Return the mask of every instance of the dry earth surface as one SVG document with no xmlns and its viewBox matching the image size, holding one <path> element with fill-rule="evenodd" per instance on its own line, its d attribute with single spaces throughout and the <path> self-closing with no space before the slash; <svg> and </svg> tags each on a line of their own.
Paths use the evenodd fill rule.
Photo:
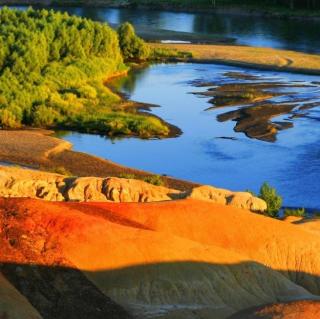
<svg viewBox="0 0 320 319">
<path fill-rule="evenodd" d="M 301 73 L 314 74 L 320 75 L 320 56 L 316 55 L 291 51 L 268 48 L 264 48 L 232 45 L 212 45 L 190 44 L 161 44 L 153 43 L 152 46 L 158 48 L 165 48 L 174 49 L 180 51 L 190 52 L 193 54 L 193 58 L 187 60 L 191 62 L 221 63 L 239 66 L 267 69 L 288 71 Z"/>
<path fill-rule="evenodd" d="M 0 199 L 1 295 L 7 296 L 0 301 L 0 313 L 7 319 L 16 318 L 78 318 L 152 318 L 199 319 L 226 318 L 240 311 L 259 305 L 308 299 L 313 300 L 312 313 L 319 311 L 320 277 L 320 241 L 309 228 L 305 228 L 304 224 L 297 224 L 272 219 L 233 207 L 193 199 L 152 203 L 75 203 L 49 202 L 31 199 L 12 199 Z"/>
</svg>

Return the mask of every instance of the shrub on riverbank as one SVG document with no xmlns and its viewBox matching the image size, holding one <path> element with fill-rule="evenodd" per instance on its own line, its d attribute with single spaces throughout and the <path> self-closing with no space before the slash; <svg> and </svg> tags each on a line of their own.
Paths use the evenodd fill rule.
<svg viewBox="0 0 320 319">
<path fill-rule="evenodd" d="M 140 38 L 136 34 L 133 26 L 129 23 L 125 21 L 118 29 L 119 43 L 122 54 L 125 60 L 130 61 L 136 61 L 147 60 L 150 55 L 150 49 L 148 45 Z"/>
<path fill-rule="evenodd" d="M 24 125 L 53 128 L 60 127 L 67 129 L 78 129 L 112 135 L 121 135 L 126 134 L 143 136 L 166 135 L 170 132 L 166 125 L 156 118 L 140 115 L 133 110 L 129 113 L 119 112 L 120 97 L 103 85 L 103 80 L 126 71 L 128 67 L 124 64 L 117 33 L 106 24 L 91 21 L 87 19 L 53 11 L 29 9 L 25 11 L 2 8 L 0 14 L 0 126 L 6 128 L 18 128 Z"/>
<path fill-rule="evenodd" d="M 182 51 L 175 49 L 165 48 L 161 48 L 153 47 L 151 50 L 149 59 L 153 61 L 172 60 L 176 60 L 174 59 L 180 60 L 189 59 L 193 57 L 192 53 L 187 51 Z"/>
<path fill-rule="evenodd" d="M 273 217 L 278 217 L 279 211 L 282 205 L 282 198 L 279 194 L 278 196 L 276 189 L 272 187 L 267 183 L 264 183 L 261 188 L 260 191 L 259 198 L 263 199 L 267 204 L 267 211 L 265 212 L 268 216 Z"/>
</svg>

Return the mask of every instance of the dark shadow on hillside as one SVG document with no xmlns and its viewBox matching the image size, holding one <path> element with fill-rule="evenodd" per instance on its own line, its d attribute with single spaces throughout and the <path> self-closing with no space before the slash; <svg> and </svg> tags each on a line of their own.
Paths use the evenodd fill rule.
<svg viewBox="0 0 320 319">
<path fill-rule="evenodd" d="M 304 288 L 289 283 L 289 278 L 304 278 L 308 281 L 312 281 L 316 287 L 320 277 L 305 273 L 293 272 L 279 272 L 256 262 L 247 262 L 236 264 L 212 264 L 201 262 L 184 261 L 186 262 L 179 262 L 132 266 L 127 268 L 83 273 L 76 269 L 61 267 L 49 267 L 37 265 L 3 263 L 0 267 L 0 271 L 5 277 L 38 311 L 44 319 L 126 319 L 133 318 L 129 314 L 102 292 L 94 283 L 103 283 L 103 287 L 107 291 L 118 288 L 124 290 L 136 287 L 148 287 L 149 301 L 157 306 L 158 296 L 165 295 L 170 301 L 172 305 L 186 305 L 191 303 L 197 307 L 180 309 L 174 307 L 170 310 L 184 315 L 184 311 L 194 314 L 194 318 L 200 318 L 211 319 L 213 314 L 225 318 L 240 310 L 256 306 L 277 302 L 286 302 L 292 300 L 315 300 L 319 297 L 308 293 Z M 216 305 L 213 301 L 217 294 L 225 306 Z M 148 307 L 148 301 L 143 304 Z"/>
<path fill-rule="evenodd" d="M 82 272 L 76 269 L 57 267 L 48 267 L 32 265 L 3 264 L 0 268 L 0 270 L 6 278 L 21 294 L 25 296 L 28 300 L 44 319 L 128 319 L 133 318 L 125 310 L 105 295 L 90 281 L 86 277 Z"/>
</svg>

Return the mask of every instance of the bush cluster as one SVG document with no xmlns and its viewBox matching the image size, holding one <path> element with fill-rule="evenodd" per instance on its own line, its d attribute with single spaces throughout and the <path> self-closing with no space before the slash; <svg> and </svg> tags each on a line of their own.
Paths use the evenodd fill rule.
<svg viewBox="0 0 320 319">
<path fill-rule="evenodd" d="M 150 55 L 150 49 L 148 45 L 140 38 L 135 34 L 135 29 L 130 23 L 126 22 L 121 25 L 118 29 L 119 42 L 122 54 L 125 60 L 130 61 L 136 61 L 147 60 Z"/>
<path fill-rule="evenodd" d="M 103 134 L 116 135 L 126 134 L 143 136 L 166 135 L 169 130 L 160 120 L 150 117 L 140 115 L 134 112 L 128 113 L 119 110 L 120 97 L 112 92 L 103 84 L 103 80 L 117 74 L 127 71 L 119 44 L 118 34 L 106 24 L 91 21 L 87 19 L 53 11 L 29 9 L 25 11 L 3 8 L 0 13 L 0 126 L 4 128 L 16 128 L 26 125 L 41 127 L 59 127 L 63 128 L 98 132 Z M 132 47 L 134 54 L 142 53 L 136 48 Z M 131 50 L 129 44 L 127 50 Z"/>
</svg>

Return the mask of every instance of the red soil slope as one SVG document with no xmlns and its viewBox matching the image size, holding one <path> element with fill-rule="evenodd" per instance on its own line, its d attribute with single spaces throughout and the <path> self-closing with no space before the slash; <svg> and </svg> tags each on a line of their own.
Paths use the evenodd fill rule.
<svg viewBox="0 0 320 319">
<path fill-rule="evenodd" d="M 69 314 L 64 318 L 72 318 L 70 305 L 77 305 L 77 318 L 103 318 L 96 309 L 102 308 L 107 312 L 106 304 L 114 310 L 115 318 L 129 318 L 110 301 L 109 297 L 125 308 L 128 312 L 141 318 L 173 318 L 178 319 L 225 318 L 243 309 L 273 302 L 301 299 L 319 299 L 320 276 L 320 238 L 302 227 L 269 218 L 227 206 L 192 200 L 186 200 L 144 204 L 89 203 L 58 203 L 24 199 L 0 199 L 0 259 L 4 276 L 23 294 L 44 318 L 63 318 L 64 313 Z M 64 296 L 66 291 L 70 292 L 60 308 L 59 317 L 55 311 L 57 296 Z M 54 294 L 46 297 L 51 303 L 47 304 L 42 302 L 44 291 L 52 289 Z M 28 265 L 42 265 L 36 271 Z M 82 285 L 86 285 L 86 293 L 80 293 Z M 100 305 L 89 308 L 98 299 Z M 18 263 L 23 271 L 15 271 Z M 56 284 L 47 286 L 53 280 Z M 90 311 L 84 315 L 85 308 Z M 319 304 L 315 303 L 318 310 Z"/>
</svg>

